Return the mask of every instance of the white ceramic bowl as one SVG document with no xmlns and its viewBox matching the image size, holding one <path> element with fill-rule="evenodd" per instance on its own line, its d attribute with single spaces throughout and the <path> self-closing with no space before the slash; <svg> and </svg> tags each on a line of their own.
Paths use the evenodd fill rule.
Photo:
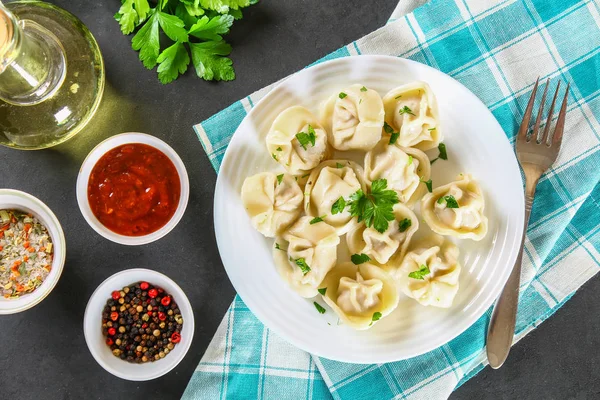
<svg viewBox="0 0 600 400">
<path fill-rule="evenodd" d="M 54 256 L 51 271 L 40 287 L 31 293 L 23 295 L 17 299 L 12 300 L 6 299 L 0 297 L 0 314 L 11 314 L 20 312 L 28 309 L 40 303 L 53 289 L 57 283 L 60 277 L 64 266 L 66 255 L 66 244 L 64 234 L 61 226 L 57 218 L 54 214 L 45 204 L 35 197 L 20 191 L 8 189 L 0 189 L 0 209 L 13 209 L 23 211 L 30 213 L 39 219 L 43 225 L 45 225 L 52 239 L 54 250 Z"/>
<path fill-rule="evenodd" d="M 88 155 L 81 166 L 76 185 L 76 194 L 79 207 L 85 219 L 92 228 L 102 236 L 114 242 L 126 245 L 141 245 L 153 242 L 168 234 L 177 224 L 181 219 L 187 206 L 189 195 L 189 181 L 187 171 L 183 162 L 176 152 L 165 142 L 149 134 L 129 132 L 113 136 L 98 144 Z M 117 234 L 103 225 L 93 213 L 89 205 L 87 189 L 90 175 L 92 170 L 101 157 L 109 151 L 122 145 L 131 143 L 139 143 L 151 146 L 159 150 L 172 161 L 179 175 L 181 191 L 178 207 L 169 222 L 155 232 L 141 236 L 128 236 Z"/>
<path fill-rule="evenodd" d="M 144 381 L 157 378 L 167 373 L 177 366 L 189 350 L 194 334 L 194 320 L 193 311 L 190 303 L 183 291 L 175 282 L 163 274 L 149 269 L 128 269 L 113 275 L 100 284 L 91 297 L 87 304 L 84 316 L 84 334 L 87 345 L 93 357 L 105 370 L 120 378 L 133 381 Z M 179 308 L 184 321 L 181 336 L 181 340 L 166 357 L 157 361 L 140 364 L 131 363 L 114 356 L 105 342 L 101 327 L 102 319 L 102 312 L 113 291 L 120 290 L 124 287 L 141 281 L 145 281 L 163 289 L 173 297 Z"/>
</svg>

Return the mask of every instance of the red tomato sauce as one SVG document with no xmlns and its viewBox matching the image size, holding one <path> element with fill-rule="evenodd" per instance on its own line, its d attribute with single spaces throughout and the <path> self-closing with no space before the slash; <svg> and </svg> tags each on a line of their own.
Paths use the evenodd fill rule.
<svg viewBox="0 0 600 400">
<path fill-rule="evenodd" d="M 92 170 L 88 185 L 88 199 L 92 212 L 103 225 L 115 233 L 128 236 L 142 236 L 157 231 L 169 221 L 177 209 L 181 192 L 179 175 L 172 161 L 158 149 L 144 144 L 135 143 L 123 145 L 111 150 L 101 157 Z"/>
</svg>

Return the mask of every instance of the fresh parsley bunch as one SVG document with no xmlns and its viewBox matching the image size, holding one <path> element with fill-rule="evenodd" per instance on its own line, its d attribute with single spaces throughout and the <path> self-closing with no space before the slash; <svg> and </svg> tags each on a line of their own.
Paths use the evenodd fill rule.
<svg viewBox="0 0 600 400">
<path fill-rule="evenodd" d="M 367 227 L 373 226 L 378 232 L 382 233 L 388 230 L 389 222 L 394 220 L 393 205 L 399 202 L 397 194 L 394 190 L 387 189 L 387 179 L 379 179 L 372 182 L 370 193 L 365 194 L 362 190 L 359 190 L 351 196 L 348 204 L 350 208 L 350 214 L 357 217 L 359 223 L 364 220 Z"/>
<path fill-rule="evenodd" d="M 259 2 L 256 0 L 121 0 L 122 5 L 115 16 L 120 25 L 122 33 L 127 35 L 139 29 L 132 39 L 132 49 L 139 51 L 139 57 L 146 68 L 151 69 L 158 65 L 158 78 L 164 84 L 170 83 L 187 70 L 191 60 L 197 75 L 204 80 L 221 80 L 228 81 L 236 78 L 231 59 L 227 57 L 231 51 L 231 46 L 223 40 L 222 35 L 227 34 L 234 20 L 242 18 L 242 8 Z M 161 50 L 160 39 L 162 31 L 173 44 Z"/>
</svg>

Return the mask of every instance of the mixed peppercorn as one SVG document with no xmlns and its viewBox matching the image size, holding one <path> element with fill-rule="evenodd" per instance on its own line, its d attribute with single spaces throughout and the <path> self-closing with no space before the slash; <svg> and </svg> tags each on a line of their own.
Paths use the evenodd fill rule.
<svg viewBox="0 0 600 400">
<path fill-rule="evenodd" d="M 143 363 L 162 359 L 173 350 L 174 346 L 181 341 L 181 332 L 183 325 L 183 320 L 178 307 L 172 296 L 165 292 L 162 288 L 156 287 L 146 282 L 139 282 L 113 292 L 102 313 L 102 331 L 106 339 L 106 343 L 111 349 L 113 355 L 133 363 Z"/>
</svg>

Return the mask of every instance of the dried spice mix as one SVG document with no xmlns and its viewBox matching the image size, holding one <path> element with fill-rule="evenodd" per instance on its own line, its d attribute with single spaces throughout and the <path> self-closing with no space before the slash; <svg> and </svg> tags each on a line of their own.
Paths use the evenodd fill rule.
<svg viewBox="0 0 600 400">
<path fill-rule="evenodd" d="M 0 296 L 9 299 L 15 299 L 24 294 L 31 293 L 41 285 L 50 272 L 53 258 L 53 244 L 47 229 L 36 217 L 16 210 L 0 210 Z"/>
<path fill-rule="evenodd" d="M 115 356 L 133 363 L 142 363 L 159 360 L 168 355 L 181 340 L 181 332 L 183 325 L 183 319 L 175 300 L 161 288 L 152 285 L 147 282 L 138 282 L 113 292 L 102 313 L 102 331 L 108 345 Z"/>
</svg>

